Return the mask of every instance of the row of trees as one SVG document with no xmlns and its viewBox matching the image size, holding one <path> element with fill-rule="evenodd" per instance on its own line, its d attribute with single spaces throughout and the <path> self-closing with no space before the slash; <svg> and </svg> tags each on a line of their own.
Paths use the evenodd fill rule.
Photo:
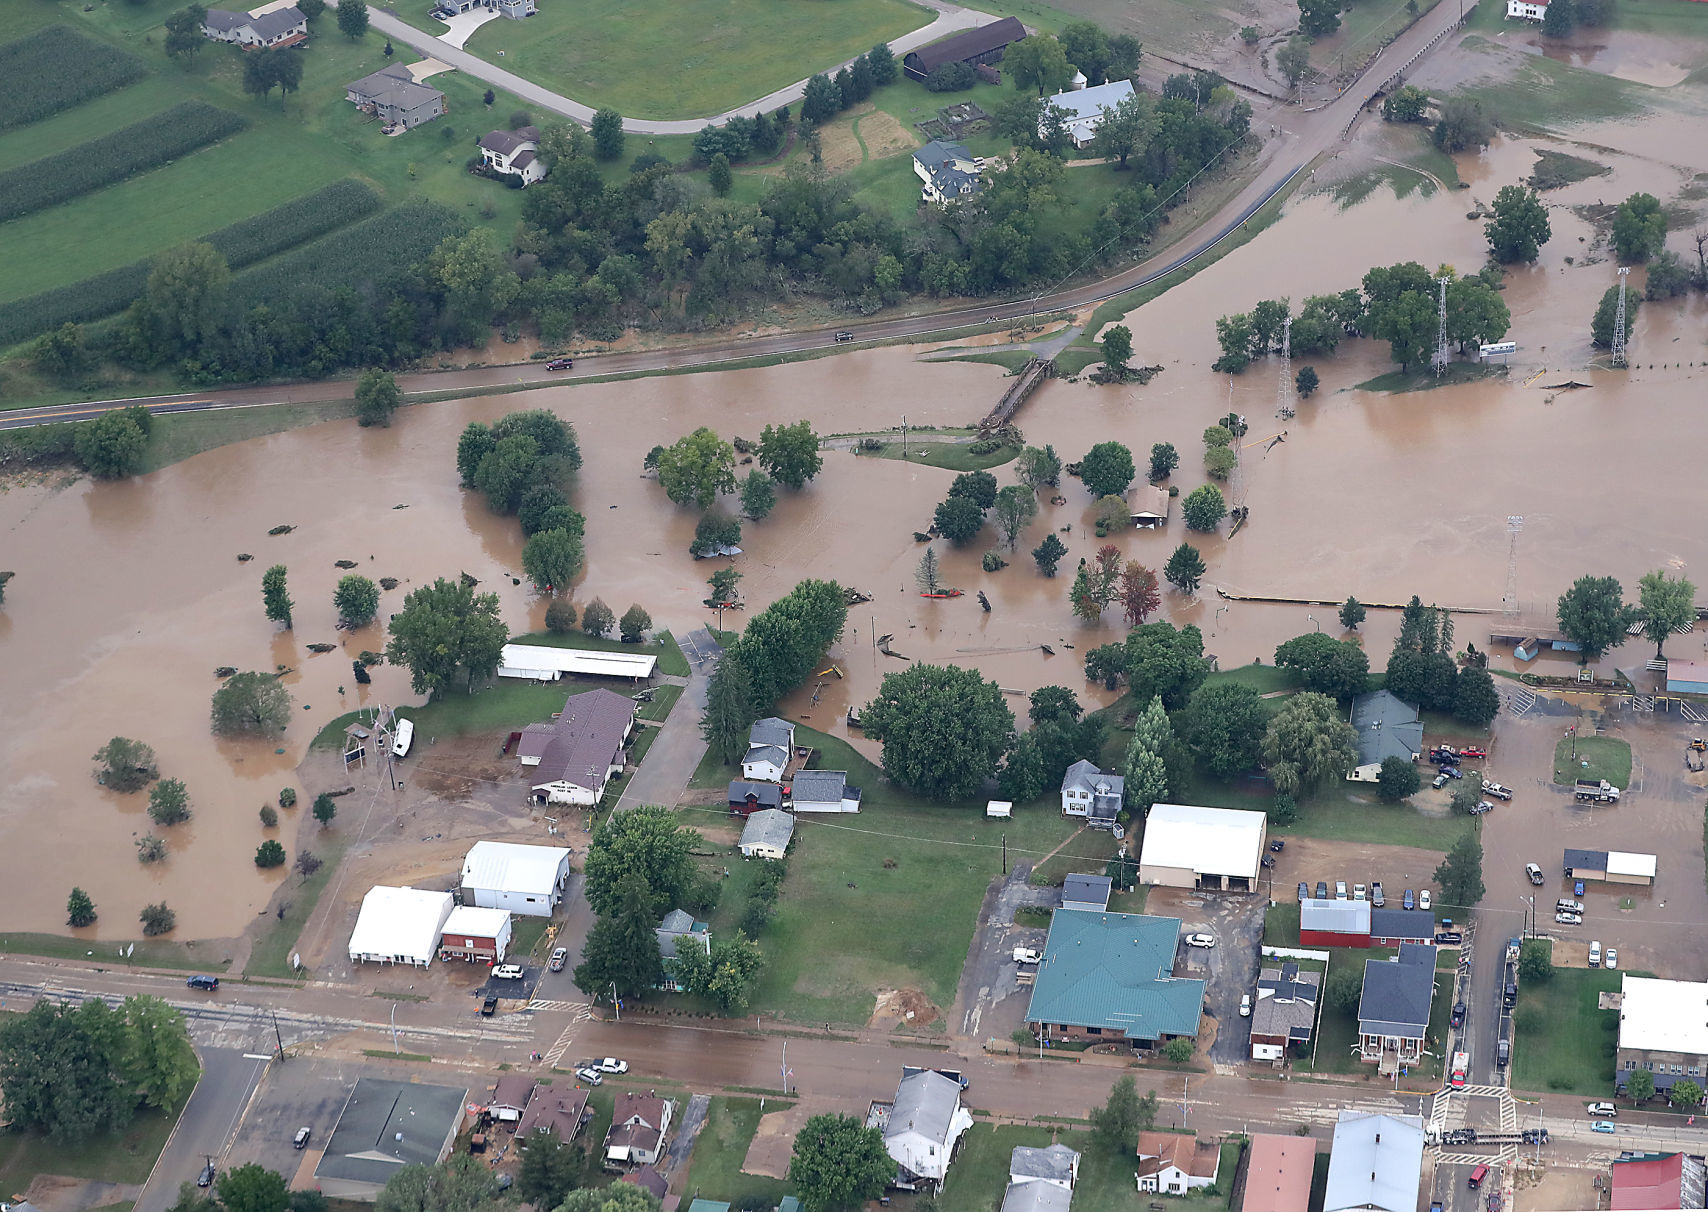
<svg viewBox="0 0 1708 1212">
<path fill-rule="evenodd" d="M 462 488 L 482 492 L 492 512 L 516 516 L 526 537 L 522 559 L 523 569 L 539 592 L 556 593 L 566 590 L 585 565 L 583 515 L 570 506 L 564 491 L 582 464 L 582 455 L 572 426 L 545 409 L 506 414 L 491 426 L 471 421 L 458 440 L 456 462 Z"/>
<path fill-rule="evenodd" d="M 348 629 L 360 628 L 373 621 L 377 613 L 380 589 L 374 581 L 358 574 L 348 574 L 339 579 L 333 591 L 333 603 L 338 613 L 338 627 Z M 294 602 L 289 595 L 287 582 L 288 570 L 286 565 L 278 564 L 269 567 L 263 574 L 261 584 L 263 607 L 266 617 L 288 630 L 292 628 Z"/>
<path fill-rule="evenodd" d="M 1632 624 L 1640 624 L 1644 635 L 1655 644 L 1657 660 L 1664 655 L 1664 641 L 1677 630 L 1693 624 L 1696 618 L 1695 598 L 1696 588 L 1687 578 L 1669 576 L 1663 568 L 1643 575 L 1639 582 L 1639 601 L 1635 604 L 1625 603 L 1621 583 L 1614 577 L 1581 576 L 1557 601 L 1557 617 L 1562 631 L 1580 646 L 1583 664 L 1600 658 L 1605 653 L 1623 643 Z"/>
<path fill-rule="evenodd" d="M 721 494 L 738 493 L 743 514 L 755 521 L 762 521 L 776 506 L 778 485 L 799 491 L 823 469 L 818 436 L 807 420 L 785 425 L 765 425 L 757 445 L 738 438 L 731 444 L 704 426 L 669 446 L 655 446 L 645 455 L 644 469 L 655 473 L 668 498 L 676 504 L 699 509 L 702 513 L 690 551 L 698 557 L 741 542 L 741 523 L 715 505 Z M 738 483 L 735 472 L 739 452 L 754 451 L 759 466 Z"/>
</svg>

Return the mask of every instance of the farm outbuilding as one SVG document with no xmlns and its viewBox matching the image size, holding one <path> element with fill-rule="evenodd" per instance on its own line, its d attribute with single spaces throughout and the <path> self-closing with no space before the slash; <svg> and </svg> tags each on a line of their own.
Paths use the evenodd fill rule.
<svg viewBox="0 0 1708 1212">
<path fill-rule="evenodd" d="M 1563 868 L 1566 876 L 1573 879 L 1646 886 L 1653 886 L 1657 868 L 1657 856 L 1630 852 L 1585 850 L 1568 848 L 1564 852 Z"/>
<path fill-rule="evenodd" d="M 988 24 L 958 33 L 907 53 L 903 60 L 904 73 L 914 80 L 923 80 L 936 68 L 952 63 L 964 63 L 970 66 L 999 63 L 1007 46 L 1026 37 L 1025 28 L 1016 17 L 1004 17 Z"/>
<path fill-rule="evenodd" d="M 1180 888 L 1250 892 L 1256 887 L 1266 840 L 1267 817 L 1261 812 L 1156 803 L 1147 817 L 1140 859 L 1140 883 Z"/>
<path fill-rule="evenodd" d="M 506 644 L 501 652 L 498 676 L 541 682 L 557 681 L 566 674 L 629 678 L 637 681 L 652 677 L 657 660 L 655 655 L 598 651 L 538 645 Z"/>
<path fill-rule="evenodd" d="M 789 813 L 775 809 L 766 809 L 748 815 L 738 848 L 745 857 L 775 860 L 785 857 L 795 826 L 795 818 Z"/>
<path fill-rule="evenodd" d="M 485 909 L 498 909 L 527 916 L 550 916 L 561 898 L 569 877 L 570 851 L 566 848 L 480 840 L 466 854 L 462 875 L 463 903 Z"/>
</svg>

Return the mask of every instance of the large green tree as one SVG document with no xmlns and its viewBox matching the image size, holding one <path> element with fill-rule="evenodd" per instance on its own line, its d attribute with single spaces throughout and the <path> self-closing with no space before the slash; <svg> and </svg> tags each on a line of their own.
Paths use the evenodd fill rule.
<svg viewBox="0 0 1708 1212">
<path fill-rule="evenodd" d="M 415 1164 L 404 1165 L 393 1174 L 375 1199 L 375 1212 L 495 1212 L 501 1205 L 492 1170 L 485 1160 L 459 1151 L 437 1165 Z M 633 1188 L 638 1194 L 647 1195 L 638 1188 Z M 615 1184 L 626 1188 L 634 1184 Z"/>
<path fill-rule="evenodd" d="M 1208 675 L 1209 666 L 1204 657 L 1202 632 L 1194 623 L 1178 628 L 1170 622 L 1157 621 L 1134 628 L 1125 641 L 1126 671 L 1136 700 L 1143 702 L 1158 695 L 1166 709 L 1173 710 L 1183 707 Z"/>
<path fill-rule="evenodd" d="M 986 777 L 995 774 L 1000 757 L 1013 745 L 1015 721 L 999 687 L 971 669 L 917 663 L 903 671 L 886 674 L 877 697 L 860 712 L 864 735 L 882 743 L 884 772 L 906 787 L 937 801 L 962 800 L 972 796 Z"/>
<path fill-rule="evenodd" d="M 1134 816 L 1142 817 L 1152 805 L 1168 794 L 1169 784 L 1167 754 L 1174 738 L 1173 728 L 1160 698 L 1153 696 L 1135 721 L 1134 732 L 1128 746 L 1124 771 L 1124 803 Z"/>
<path fill-rule="evenodd" d="M 762 431 L 757 457 L 760 465 L 776 482 L 797 490 L 816 477 L 822 467 L 822 456 L 819 449 L 819 439 L 808 421 L 802 420 L 792 425 L 766 425 Z"/>
<path fill-rule="evenodd" d="M 1496 289 L 1477 277 L 1454 279 L 1448 286 L 1446 298 L 1447 337 L 1465 351 L 1474 344 L 1493 343 L 1506 337 L 1511 321 L 1510 310 Z"/>
<path fill-rule="evenodd" d="M 1491 676 L 1485 668 L 1468 667 L 1460 671 L 1456 677 L 1452 710 L 1455 720 L 1477 727 L 1488 727 L 1499 712 L 1500 700 Z"/>
<path fill-rule="evenodd" d="M 706 950 L 696 947 L 678 948 L 673 974 L 685 993 L 707 998 L 726 1016 L 742 1013 L 764 964 L 763 957 L 757 945 L 740 928 L 731 936 L 722 936 Z"/>
<path fill-rule="evenodd" d="M 1082 460 L 1080 466 L 1081 479 L 1094 498 L 1123 495 L 1134 478 L 1135 470 L 1131 452 L 1125 445 L 1114 441 L 1106 441 L 1093 446 Z"/>
<path fill-rule="evenodd" d="M 719 493 L 735 491 L 735 449 L 709 428 L 701 427 L 663 450 L 658 461 L 659 481 L 670 500 L 678 504 L 691 506 L 703 511 L 710 508 Z"/>
<path fill-rule="evenodd" d="M 1003 53 L 1003 71 L 1019 89 L 1035 88 L 1040 97 L 1066 88 L 1074 71 L 1063 45 L 1050 34 L 1037 34 L 1010 44 Z"/>
<path fill-rule="evenodd" d="M 1557 615 L 1560 626 L 1568 638 L 1578 643 L 1581 650 L 1580 663 L 1588 663 L 1623 643 L 1629 626 L 1640 618 L 1639 609 L 1624 603 L 1622 588 L 1617 578 L 1584 576 L 1579 578 L 1558 600 Z"/>
<path fill-rule="evenodd" d="M 1696 587 L 1688 579 L 1668 577 L 1662 568 L 1643 575 L 1639 582 L 1639 604 L 1645 636 L 1656 644 L 1656 659 L 1662 659 L 1665 640 L 1676 631 L 1693 625 L 1696 619 L 1695 597 Z"/>
<path fill-rule="evenodd" d="M 335 588 L 333 599 L 335 607 L 338 612 L 340 626 L 348 628 L 358 628 L 366 625 L 372 621 L 377 613 L 379 600 L 379 588 L 373 580 L 358 574 L 348 574 L 340 579 Z"/>
<path fill-rule="evenodd" d="M 110 790 L 127 793 L 140 790 L 159 776 L 156 755 L 151 747 L 142 742 L 115 735 L 91 758 L 96 764 L 96 779 Z"/>
<path fill-rule="evenodd" d="M 220 1202 L 228 1212 L 286 1212 L 290 1204 L 290 1194 L 282 1175 L 253 1162 L 238 1166 L 219 1175 L 217 1185 Z"/>
<path fill-rule="evenodd" d="M 1338 30 L 1340 23 L 1340 5 L 1338 0 L 1296 0 L 1300 15 L 1299 28 L 1304 35 L 1313 39 L 1330 35 Z"/>
<path fill-rule="evenodd" d="M 1252 769 L 1257 763 L 1268 718 L 1261 699 L 1254 689 L 1242 683 L 1218 682 L 1201 686 L 1192 696 L 1177 721 L 1182 738 L 1208 771 L 1219 778 L 1232 778 Z"/>
<path fill-rule="evenodd" d="M 1646 261 L 1664 248 L 1667 229 L 1666 215 L 1658 200 L 1652 194 L 1636 193 L 1621 202 L 1616 209 L 1612 226 L 1612 242 L 1621 262 L 1634 263 Z"/>
<path fill-rule="evenodd" d="M 210 244 L 194 241 L 156 256 L 152 264 L 143 298 L 149 333 L 159 345 L 155 353 L 164 359 L 187 353 L 215 334 L 224 315 L 231 273 L 224 256 Z"/>
<path fill-rule="evenodd" d="M 575 1187 L 581 1176 L 584 1159 L 583 1151 L 561 1140 L 554 1131 L 528 1137 L 516 1179 L 516 1194 L 537 1209 L 555 1209 Z"/>
<path fill-rule="evenodd" d="M 199 53 L 208 40 L 202 31 L 202 25 L 206 18 L 206 8 L 197 4 L 191 4 L 168 15 L 165 20 L 166 35 L 162 46 L 169 58 L 188 60 Z"/>
<path fill-rule="evenodd" d="M 581 536 L 567 529 L 540 530 L 528 538 L 524 546 L 522 560 L 523 570 L 540 592 L 560 592 L 568 588 L 584 566 L 584 548 Z"/>
<path fill-rule="evenodd" d="M 1421 776 L 1414 762 L 1398 755 L 1388 755 L 1381 763 L 1377 781 L 1379 798 L 1386 802 L 1395 803 L 1407 798 L 1417 792 L 1421 785 Z"/>
<path fill-rule="evenodd" d="M 355 392 L 358 424 L 362 426 L 389 426 L 393 415 L 402 402 L 402 394 L 394 375 L 389 371 L 378 368 L 370 368 L 363 371 L 358 380 Z"/>
<path fill-rule="evenodd" d="M 1189 530 L 1207 533 L 1215 530 L 1228 512 L 1225 497 L 1218 487 L 1205 483 L 1186 496 L 1181 504 L 1183 518 Z"/>
<path fill-rule="evenodd" d="M 0 1023 L 0 1090 L 12 1130 L 39 1132 L 60 1145 L 80 1142 L 130 1124 L 138 1102 L 135 1092 L 122 1077 L 122 1060 L 127 1034 L 123 1016 L 96 997 L 76 1007 L 39 1000 L 26 1012 L 8 1015 Z"/>
<path fill-rule="evenodd" d="M 1164 566 L 1164 578 L 1183 592 L 1190 594 L 1196 592 L 1207 569 L 1198 549 L 1183 541 L 1170 555 Z"/>
<path fill-rule="evenodd" d="M 810 1116 L 796 1135 L 787 1177 L 807 1212 L 843 1212 L 881 1195 L 890 1179 L 894 1177 L 896 1163 L 887 1151 L 882 1132 L 854 1116 L 832 1113 Z"/>
<path fill-rule="evenodd" d="M 659 1201 L 646 1190 L 633 1183 L 615 1182 L 605 1186 L 583 1188 L 571 1192 L 557 1208 L 555 1212 L 657 1212 Z"/>
<path fill-rule="evenodd" d="M 368 31 L 369 15 L 364 0 L 337 0 L 337 23 L 341 32 L 354 41 Z"/>
<path fill-rule="evenodd" d="M 1441 906 L 1468 910 L 1480 902 L 1485 892 L 1481 871 L 1483 850 L 1474 830 L 1467 832 L 1456 841 L 1434 874 L 1441 891 Z"/>
<path fill-rule="evenodd" d="M 1551 227 L 1546 210 L 1535 190 L 1519 185 L 1506 185 L 1497 190 L 1492 206 L 1493 217 L 1484 227 L 1492 257 L 1502 264 L 1534 262 L 1539 255 L 1539 248 L 1551 238 Z"/>
<path fill-rule="evenodd" d="M 1450 153 L 1478 150 L 1488 146 L 1495 133 L 1495 125 L 1478 100 L 1465 96 L 1454 96 L 1446 99 L 1441 106 L 1440 115 L 1432 134 L 1437 147 Z"/>
<path fill-rule="evenodd" d="M 1105 1104 L 1091 1111 L 1092 1132 L 1098 1143 L 1110 1152 L 1125 1155 L 1132 1147 L 1139 1133 L 1150 1130 L 1153 1125 L 1157 1106 L 1155 1091 L 1142 1098 L 1137 1094 L 1135 1078 L 1127 1073 L 1116 1081 Z"/>
<path fill-rule="evenodd" d="M 441 693 L 460 680 L 471 692 L 476 682 L 495 673 L 504 644 L 509 641 L 508 627 L 499 616 L 499 603 L 496 593 L 477 594 L 466 579 L 452 581 L 440 577 L 430 585 L 419 587 L 407 596 L 402 610 L 392 616 L 388 626 L 390 637 L 385 651 L 388 662 L 410 668 L 413 688 L 417 693 Z"/>
<path fill-rule="evenodd" d="M 997 528 L 1012 550 L 1016 548 L 1019 537 L 1036 516 L 1038 511 L 1036 496 L 1031 489 L 1023 485 L 1004 486 L 997 494 L 992 509 L 993 515 Z"/>
<path fill-rule="evenodd" d="M 1029 446 L 1025 447 L 1015 461 L 1014 468 L 1016 477 L 1022 485 L 1036 493 L 1047 487 L 1057 487 L 1062 469 L 1062 462 L 1051 444 L 1041 448 Z"/>
<path fill-rule="evenodd" d="M 152 422 L 150 414 L 140 407 L 129 407 L 104 413 L 93 421 L 79 423 L 73 431 L 73 447 L 80 463 L 92 475 L 99 479 L 119 479 L 135 474 L 142 469 Z"/>
<path fill-rule="evenodd" d="M 1154 97 L 1148 93 L 1135 92 L 1117 102 L 1114 107 L 1104 107 L 1102 117 L 1095 128 L 1093 149 L 1102 157 L 1116 160 L 1120 168 L 1126 168 L 1132 155 L 1143 156 L 1155 137 L 1161 123 Z M 1132 352 L 1130 329 L 1119 325 L 1111 327 L 1104 340 L 1105 364 L 1111 351 L 1107 340 L 1118 327 L 1126 334 L 1126 348 L 1115 369 L 1124 367 Z"/>
<path fill-rule="evenodd" d="M 596 111 L 590 123 L 590 129 L 595 156 L 603 161 L 613 161 L 622 157 L 625 141 L 622 115 L 613 108 L 605 107 Z"/>
<path fill-rule="evenodd" d="M 731 650 L 721 657 L 708 682 L 706 707 L 702 717 L 701 732 L 711 751 L 723 765 L 734 765 L 745 754 L 750 727 L 759 716 L 755 706 L 751 677 L 742 657 Z"/>
<path fill-rule="evenodd" d="M 1289 698 L 1269 723 L 1262 744 L 1263 757 L 1277 791 L 1293 797 L 1346 775 L 1357 759 L 1356 736 L 1332 697 L 1307 690 Z"/>
<path fill-rule="evenodd" d="M 642 996 L 658 984 L 662 973 L 662 960 L 656 930 L 662 917 L 661 898 L 639 867 L 622 872 L 604 890 L 605 908 L 588 934 L 582 960 L 573 973 L 574 984 L 586 995 L 597 998 L 613 993 L 619 999 Z"/>
<path fill-rule="evenodd" d="M 955 546 L 964 546 L 972 541 L 983 527 L 985 519 L 985 511 L 974 498 L 964 495 L 951 495 L 938 505 L 934 513 L 933 524 L 935 529 Z"/>
<path fill-rule="evenodd" d="M 1312 631 L 1280 644 L 1274 653 L 1277 667 L 1297 669 L 1306 689 L 1320 692 L 1338 699 L 1347 699 L 1368 689 L 1369 660 L 1364 650 L 1355 644 L 1338 640 L 1325 633 Z"/>
<path fill-rule="evenodd" d="M 291 629 L 293 603 L 287 591 L 287 567 L 282 564 L 275 564 L 264 572 L 261 584 L 265 615 L 268 619 L 283 625 L 287 630 Z"/>
<path fill-rule="evenodd" d="M 610 816 L 594 835 L 585 859 L 585 897 L 596 914 L 614 913 L 623 894 L 622 883 L 628 876 L 639 876 L 648 890 L 647 907 L 655 921 L 679 902 L 696 876 L 691 852 L 703 840 L 699 834 L 682 826 L 671 812 L 661 807 L 645 806 Z"/>
<path fill-rule="evenodd" d="M 1591 322 L 1592 343 L 1598 348 L 1606 349 L 1612 346 L 1617 316 L 1620 287 L 1616 285 L 1608 288 L 1599 301 Z M 1639 292 L 1632 290 L 1627 293 L 1625 331 L 1628 339 L 1634 328 L 1642 297 Z"/>
<path fill-rule="evenodd" d="M 292 704 L 291 696 L 275 674 L 251 671 L 234 674 L 213 694 L 210 711 L 210 725 L 215 734 L 225 736 L 262 735 L 279 732 L 288 725 Z"/>
</svg>

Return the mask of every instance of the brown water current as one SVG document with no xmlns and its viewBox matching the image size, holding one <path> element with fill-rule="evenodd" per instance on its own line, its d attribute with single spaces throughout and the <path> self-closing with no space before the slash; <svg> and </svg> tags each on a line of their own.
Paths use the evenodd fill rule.
<svg viewBox="0 0 1708 1212">
<path fill-rule="evenodd" d="M 765 424 L 808 417 L 820 433 L 971 423 L 1005 386 L 996 366 L 921 362 L 904 346 L 772 368 L 540 390 L 408 409 L 389 431 L 336 422 L 225 447 L 128 483 L 16 486 L 0 497 L 0 566 L 17 571 L 0 614 L 0 847 L 11 887 L 0 929 L 61 931 L 67 889 L 83 885 L 102 913 L 90 938 L 133 938 L 140 906 L 163 898 L 179 913 L 179 937 L 234 936 L 265 906 L 284 874 L 254 869 L 254 847 L 275 832 L 290 851 L 316 845 L 306 801 L 265 834 L 256 813 L 288 784 L 310 738 L 330 717 L 364 703 L 416 701 L 401 670 L 378 667 L 372 687 L 354 686 L 349 659 L 383 643 L 378 627 L 341 637 L 330 600 L 339 558 L 404 583 L 382 597 L 382 614 L 397 609 L 411 585 L 466 570 L 498 593 L 513 632 L 539 627 L 545 603 L 519 585 L 520 529 L 457 488 L 453 449 L 462 426 L 519 408 L 548 407 L 575 423 L 586 457 L 575 500 L 587 517 L 588 569 L 574 596 L 641 605 L 678 634 L 716 619 L 700 605 L 713 564 L 687 557 L 695 516 L 672 506 L 641 466 L 646 450 L 701 425 L 755 439 Z M 1549 626 L 1553 600 L 1578 574 L 1612 573 L 1633 590 L 1642 572 L 1665 565 L 1708 580 L 1701 460 L 1708 311 L 1700 301 L 1645 306 L 1634 335 L 1632 372 L 1588 371 L 1587 320 L 1614 267 L 1576 264 L 1595 236 L 1567 207 L 1679 180 L 1678 170 L 1623 158 L 1603 177 L 1548 195 L 1557 234 L 1538 264 L 1507 276 L 1517 353 L 1508 378 L 1398 396 L 1359 392 L 1354 385 L 1390 369 L 1385 346 L 1355 340 L 1316 365 L 1324 385 L 1290 420 L 1275 416 L 1277 359 L 1232 380 L 1212 373 L 1215 317 L 1272 296 L 1303 297 L 1354 285 L 1370 265 L 1410 259 L 1472 271 L 1483 261 L 1482 224 L 1465 219 L 1470 200 L 1530 171 L 1530 146 L 1507 143 L 1463 168 L 1473 190 L 1398 201 L 1383 192 L 1345 211 L 1324 194 L 1294 200 L 1283 222 L 1131 317 L 1138 362 L 1167 368 L 1142 389 L 1050 382 L 1024 406 L 1018 425 L 1071 461 L 1105 438 L 1127 442 L 1142 465 L 1152 442 L 1176 444 L 1182 494 L 1202 482 L 1200 432 L 1232 407 L 1251 422 L 1230 494 L 1253 512 L 1238 536 L 1196 536 L 1211 571 L 1197 598 L 1165 592 L 1165 617 L 1199 625 L 1224 667 L 1271 656 L 1275 643 L 1316 626 L 1339 635 L 1334 608 L 1229 602 L 1217 593 L 1432 603 L 1498 611 L 1508 575 L 1507 515 L 1522 514 L 1517 587 L 1528 624 Z M 830 656 L 847 678 L 802 688 L 784 708 L 832 733 L 903 661 L 874 652 L 875 634 L 909 657 L 972 665 L 1016 693 L 1056 682 L 1103 703 L 1079 668 L 1085 649 L 1123 634 L 1115 608 L 1099 627 L 1075 621 L 1065 600 L 1075 562 L 1095 552 L 1088 493 L 1069 478 L 998 574 L 978 566 L 995 533 L 943 556 L 944 580 L 968 595 L 946 603 L 919 599 L 912 583 L 923 531 L 954 474 L 916 464 L 828 452 L 820 479 L 745 531 L 742 594 L 757 609 L 808 576 L 832 578 L 871 594 Z M 153 868 L 136 863 L 134 839 L 149 830 L 145 796 L 114 796 L 94 784 L 89 756 L 114 733 L 153 744 L 163 773 L 189 784 L 195 819 L 161 831 L 172 853 Z M 289 669 L 296 716 L 281 742 L 214 742 L 207 711 L 220 666 Z M 283 633 L 263 617 L 258 581 L 274 562 L 288 565 L 296 627 Z M 1177 513 L 1166 530 L 1108 540 L 1155 569 L 1186 535 Z M 1050 528 L 1071 550 L 1057 579 L 1039 577 L 1028 554 Z M 1373 610 L 1362 635 L 1380 668 L 1398 620 Z M 1488 619 L 1461 613 L 1458 639 L 1484 644 Z M 1609 659 L 1629 666 L 1648 654 L 1632 643 Z M 1593 384 L 1587 391 L 1546 390 L 1565 378 Z M 309 642 L 343 643 L 338 651 L 312 657 Z M 1672 655 L 1689 656 L 1699 639 L 1680 638 Z"/>
</svg>

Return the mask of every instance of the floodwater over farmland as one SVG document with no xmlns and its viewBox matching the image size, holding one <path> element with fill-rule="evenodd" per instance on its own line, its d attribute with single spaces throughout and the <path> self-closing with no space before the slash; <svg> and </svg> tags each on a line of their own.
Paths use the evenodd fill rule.
<svg viewBox="0 0 1708 1212">
<path fill-rule="evenodd" d="M 413 702 L 404 672 L 380 666 L 369 688 L 354 685 L 349 659 L 383 643 L 377 628 L 341 637 L 330 600 L 340 559 L 403 584 L 382 596 L 383 615 L 414 585 L 464 570 L 498 593 L 513 632 L 539 627 L 545 603 L 509 578 L 520 573 L 520 529 L 457 488 L 453 449 L 462 426 L 519 408 L 548 407 L 575 423 L 586 458 L 575 501 L 587 518 L 588 569 L 575 597 L 602 596 L 617 612 L 636 601 L 678 633 L 713 620 L 700 604 L 712 565 L 685 554 L 695 521 L 640 472 L 646 450 L 701 425 L 755 439 L 763 425 L 808 417 L 821 434 L 967 423 L 983 414 L 1005 386 L 996 366 L 916 361 L 919 350 L 899 346 L 772 368 L 572 386 L 409 409 L 389 431 L 334 422 L 218 449 L 130 483 L 16 486 L 0 497 L 0 566 L 17 571 L 0 617 L 0 843 L 11 885 L 0 928 L 60 931 L 68 887 L 87 888 L 102 912 L 89 937 L 134 937 L 139 907 L 163 899 L 179 913 L 179 937 L 231 937 L 262 911 L 283 875 L 254 869 L 259 807 L 275 800 L 320 725 L 359 704 Z M 1616 173 L 1546 195 L 1556 234 L 1538 264 L 1507 275 L 1517 353 L 1509 377 L 1408 395 L 1366 394 L 1352 386 L 1389 369 L 1385 346 L 1353 340 L 1316 365 L 1324 385 L 1290 420 L 1275 416 L 1276 359 L 1232 380 L 1213 374 L 1215 317 L 1282 294 L 1294 300 L 1355 285 L 1369 266 L 1407 259 L 1473 270 L 1483 261 L 1482 224 L 1465 219 L 1471 201 L 1530 170 L 1530 148 L 1507 143 L 1463 170 L 1472 190 L 1397 200 L 1384 191 L 1344 211 L 1325 193 L 1294 200 L 1283 222 L 1132 316 L 1137 361 L 1167 368 L 1149 386 L 1119 389 L 1052 381 L 1027 402 L 1016 423 L 1070 461 L 1110 437 L 1144 455 L 1159 440 L 1176 444 L 1182 494 L 1202 482 L 1200 432 L 1232 407 L 1251 423 L 1230 494 L 1252 510 L 1239 535 L 1198 537 L 1210 572 L 1198 598 L 1165 592 L 1165 617 L 1199 625 L 1224 667 L 1271 656 L 1275 643 L 1316 626 L 1338 635 L 1333 607 L 1258 605 L 1218 594 L 1397 603 L 1411 596 L 1460 609 L 1458 637 L 1483 645 L 1487 630 L 1471 610 L 1499 610 L 1508 572 L 1507 515 L 1524 514 L 1516 587 L 1528 622 L 1548 626 L 1554 598 L 1581 573 L 1613 573 L 1627 585 L 1659 565 L 1708 579 L 1708 538 L 1701 523 L 1708 313 L 1699 300 L 1643 308 L 1628 374 L 1588 370 L 1587 320 L 1614 267 L 1583 263 L 1595 235 L 1568 207 L 1679 180 L 1672 168 L 1618 160 Z M 913 591 L 918 542 L 953 474 L 913 463 L 830 452 L 818 481 L 745 530 L 742 593 L 757 608 L 808 576 L 833 578 L 869 594 L 832 656 L 848 676 L 793 695 L 786 711 L 832 733 L 902 661 L 873 651 L 875 635 L 909 658 L 973 665 L 1015 692 L 1057 682 L 1102 702 L 1079 668 L 1084 649 L 1121 636 L 1116 610 L 1097 628 L 1073 620 L 1065 598 L 1075 562 L 1095 552 L 1088 493 L 1066 478 L 1063 505 L 1045 505 L 1007 569 L 987 575 L 978 563 L 994 532 L 959 553 L 940 546 L 945 580 L 968 596 L 927 602 Z M 187 782 L 196 816 L 163 831 L 172 853 L 152 868 L 136 863 L 135 838 L 149 831 L 145 796 L 115 796 L 94 784 L 89 756 L 112 734 L 154 745 L 163 775 Z M 214 742 L 206 725 L 216 666 L 288 669 L 296 716 L 280 743 Z M 279 633 L 261 612 L 260 571 L 287 564 L 296 628 Z M 1116 535 L 1124 553 L 1157 569 L 1185 534 L 1177 513 L 1163 532 Z M 1040 578 L 1027 552 L 1054 528 L 1069 546 L 1061 577 Z M 1397 623 L 1393 612 L 1373 611 L 1362 631 L 1379 667 Z M 283 818 L 281 841 L 294 852 L 307 797 Z M 343 643 L 315 657 L 310 642 Z"/>
</svg>

